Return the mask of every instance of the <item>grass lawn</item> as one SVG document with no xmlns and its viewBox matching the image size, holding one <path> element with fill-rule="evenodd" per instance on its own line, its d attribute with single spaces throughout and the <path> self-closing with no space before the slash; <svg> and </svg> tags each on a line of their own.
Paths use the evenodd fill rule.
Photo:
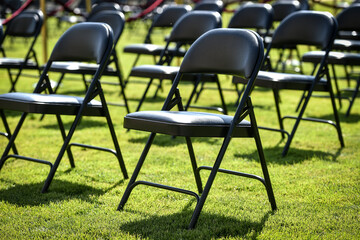
<svg viewBox="0 0 360 240">
<path fill-rule="evenodd" d="M 156 239 L 360 239 L 360 102 L 356 101 L 350 117 L 345 116 L 348 102 L 344 100 L 339 112 L 345 144 L 345 148 L 340 147 L 335 128 L 325 124 L 301 122 L 287 156 L 282 158 L 281 153 L 285 143 L 279 133 L 262 130 L 260 132 L 278 209 L 272 212 L 263 186 L 257 181 L 222 174 L 218 174 L 195 229 L 191 231 L 187 229 L 196 201 L 189 196 L 144 186 L 140 186 L 134 189 L 123 211 L 116 211 L 117 207 L 128 182 L 123 177 L 116 159 L 112 155 L 87 149 L 73 148 L 76 167 L 71 169 L 67 156 L 63 158 L 48 192 L 44 194 L 39 193 L 50 169 L 46 166 L 20 160 L 8 160 L 0 173 L 0 239 Z M 197 191 L 184 139 L 158 135 L 138 178 Z M 55 116 L 46 116 L 41 122 L 39 115 L 31 114 L 26 121 L 16 143 L 20 154 L 53 161 L 62 144 Z M 111 105 L 110 111 L 127 169 L 131 176 L 149 134 L 136 131 L 127 131 L 123 127 L 123 119 L 126 113 L 125 108 Z M 261 175 L 261 170 L 254 141 L 250 139 L 233 139 L 221 167 Z M 104 119 L 84 117 L 73 138 L 73 142 L 112 147 L 110 136 Z M 258 125 L 278 127 L 272 91 L 255 87 L 252 97 Z M 142 42 L 146 32 L 142 22 L 127 27 L 117 48 L 126 77 L 135 57 L 122 52 L 122 47 L 133 42 Z M 199 165 L 212 165 L 221 144 L 221 139 L 193 138 L 194 148 Z M 304 116 L 333 119 L 330 100 L 326 98 L 312 98 Z M 283 90 L 280 94 L 282 100 L 281 107 L 283 115 L 296 115 L 295 108 L 302 93 Z M 131 110 L 134 111 L 145 85 L 129 81 L 126 91 Z M 159 110 L 171 86 L 167 81 L 156 99 L 148 97 L 141 110 Z M 84 89 L 82 81 L 65 81 L 58 92 L 64 94 L 82 95 Z M 219 106 L 219 95 L 213 90 L 205 90 L 196 104 Z M 49 20 L 49 50 L 68 25 L 57 28 L 55 20 Z M 103 85 L 107 102 L 122 102 L 117 86 Z M 18 91 L 31 92 L 36 78 L 24 75 L 16 86 Z M 23 42 L 6 42 L 5 47 L 10 52 L 18 54 L 24 51 Z M 235 91 L 225 91 L 225 100 L 232 115 L 235 110 Z M 6 71 L 0 70 L 1 83 L 0 93 L 6 93 L 10 87 Z M 13 130 L 21 114 L 6 111 L 10 126 Z M 223 88 L 233 88 L 230 77 L 221 76 Z M 186 99 L 192 86 L 184 84 L 181 88 L 182 96 Z M 73 118 L 63 117 L 64 124 L 68 130 Z M 6 138 L 0 137 L 0 151 L 8 144 Z M 290 130 L 294 120 L 286 120 L 285 129 Z M 152 63 L 152 59 L 144 57 L 140 63 Z M 41 56 L 41 38 L 36 46 Z M 209 172 L 204 171 L 201 175 L 204 182 Z M 103 81 L 117 81 L 104 76 Z M 339 81 L 343 88 L 348 84 L 344 81 Z M 81 80 L 77 75 L 68 78 Z M 57 79 L 58 75 L 52 74 L 51 79 Z M 149 96 L 155 91 L 153 86 Z M 31 76 L 35 73 L 27 70 Z M 305 69 L 310 72 L 310 65 Z M 0 131 L 4 130 L 0 123 Z"/>
</svg>

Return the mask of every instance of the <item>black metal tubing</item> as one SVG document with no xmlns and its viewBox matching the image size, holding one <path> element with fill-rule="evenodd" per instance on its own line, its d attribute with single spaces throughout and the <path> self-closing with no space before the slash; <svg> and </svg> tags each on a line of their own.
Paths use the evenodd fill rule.
<svg viewBox="0 0 360 240">
<path fill-rule="evenodd" d="M 233 175 L 245 177 L 254 179 L 259 180 L 266 188 L 266 184 L 265 181 L 262 177 L 252 174 L 251 174 L 240 172 L 235 171 L 231 170 L 223 169 L 219 168 L 218 171 L 219 172 L 220 172 Z M 200 170 L 212 170 L 212 167 L 208 166 L 201 166 L 198 168 L 198 172 L 200 172 Z"/>
<path fill-rule="evenodd" d="M 5 128 L 6 133 L 4 133 L 0 132 L 0 135 L 4 136 L 8 138 L 9 141 L 11 137 L 11 132 L 9 126 L 7 122 L 6 117 L 3 110 L 1 108 L 0 110 L 0 115 L 3 122 L 3 124 Z M 13 152 L 16 154 L 18 154 L 18 153 L 15 143 L 14 143 L 12 147 Z"/>
<path fill-rule="evenodd" d="M 151 182 L 143 181 L 136 181 L 129 187 L 131 188 L 130 191 L 136 186 L 141 184 L 144 185 L 150 186 L 158 188 L 172 191 L 189 195 L 194 196 L 196 199 L 198 203 L 200 198 L 198 194 L 192 191 L 191 191 L 184 189 L 174 187 L 160 184 Z"/>
<path fill-rule="evenodd" d="M 38 163 L 42 164 L 49 165 L 51 169 L 53 166 L 53 164 L 51 162 L 44 160 L 28 157 L 14 154 L 15 155 L 8 155 L 3 158 L 4 163 L 7 159 L 12 158 L 24 160 Z"/>
<path fill-rule="evenodd" d="M 281 134 L 286 134 L 287 138 L 288 137 L 291 135 L 285 130 L 273 128 L 268 127 L 258 126 L 258 129 L 273 131 L 283 133 Z"/>
</svg>

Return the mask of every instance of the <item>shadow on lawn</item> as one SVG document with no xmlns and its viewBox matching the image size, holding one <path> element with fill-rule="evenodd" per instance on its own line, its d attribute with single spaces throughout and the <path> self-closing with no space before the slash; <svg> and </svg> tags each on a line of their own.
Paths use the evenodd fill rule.
<svg viewBox="0 0 360 240">
<path fill-rule="evenodd" d="M 79 199 L 91 202 L 96 201 L 97 197 L 95 198 L 92 196 L 99 196 L 104 194 L 112 189 L 116 186 L 122 182 L 118 183 L 108 189 L 98 189 L 84 184 L 80 184 L 62 180 L 58 180 L 54 179 L 51 184 L 50 188 L 48 192 L 43 194 L 40 192 L 43 186 L 44 182 L 35 183 L 29 184 L 17 184 L 13 183 L 13 186 L 9 187 L 8 189 L 0 190 L 0 202 L 2 201 L 6 202 L 20 206 L 33 206 L 46 205 L 52 202 L 61 201 L 71 199 Z M 0 179 L 0 183 L 5 180 Z"/>
<path fill-rule="evenodd" d="M 254 221 L 246 220 L 240 221 L 234 218 L 211 214 L 205 212 L 201 213 L 198 223 L 195 229 L 191 230 L 187 230 L 192 213 L 192 211 L 187 210 L 179 213 L 163 216 L 154 216 L 141 220 L 128 223 L 121 226 L 121 230 L 137 236 L 155 240 L 160 239 L 209 239 L 235 237 L 244 237 L 254 239 L 256 239 L 261 232 L 267 220 L 272 213 L 271 211 L 267 213 L 258 221 Z"/>
<path fill-rule="evenodd" d="M 300 163 L 304 161 L 315 157 L 327 161 L 336 161 L 342 150 L 340 147 L 335 154 L 330 152 L 317 150 L 310 150 L 298 149 L 293 147 L 289 150 L 288 154 L 284 157 L 280 156 L 283 150 L 283 146 L 276 146 L 271 148 L 264 148 L 265 157 L 267 162 L 270 163 L 283 165 Z M 243 158 L 252 160 L 257 161 L 259 160 L 257 149 L 251 153 L 247 154 L 235 154 L 234 157 L 239 158 Z"/>
</svg>

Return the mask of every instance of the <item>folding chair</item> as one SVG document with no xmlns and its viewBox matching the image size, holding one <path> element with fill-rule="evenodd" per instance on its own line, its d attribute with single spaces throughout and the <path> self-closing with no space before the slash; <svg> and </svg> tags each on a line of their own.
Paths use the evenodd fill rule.
<svg viewBox="0 0 360 240">
<path fill-rule="evenodd" d="M 141 55 L 153 56 L 154 60 L 154 63 L 156 63 L 156 57 L 159 57 L 161 53 L 164 49 L 164 45 L 158 45 L 152 43 L 152 35 L 156 29 L 168 29 L 172 27 L 180 17 L 192 10 L 190 5 L 171 5 L 164 8 L 162 13 L 156 16 L 155 17 L 149 29 L 145 38 L 144 43 L 138 44 L 131 44 L 124 47 L 123 52 L 131 54 L 136 54 L 136 57 L 131 67 L 137 66 L 136 65 L 139 60 Z M 184 49 L 180 49 L 176 54 L 183 57 L 185 53 Z M 176 53 L 175 48 L 172 47 L 168 49 L 174 53 Z M 124 81 L 127 82 L 128 78 Z"/>
<path fill-rule="evenodd" d="M 207 31 L 216 28 L 221 27 L 221 16 L 219 13 L 212 11 L 191 11 L 180 18 L 176 23 L 173 28 L 158 62 L 157 65 L 144 65 L 133 67 L 129 75 L 131 77 L 145 78 L 150 79 L 140 100 L 136 111 L 139 111 L 145 99 L 150 87 L 153 83 L 154 79 L 159 79 L 160 82 L 155 92 L 155 96 L 161 87 L 163 79 L 173 81 L 179 69 L 179 66 L 170 66 L 175 55 L 172 51 L 168 51 L 169 46 L 172 42 L 176 44 L 176 51 L 178 51 L 182 46 L 191 44 L 200 36 Z M 216 83 L 218 88 L 222 104 L 222 108 L 215 108 L 219 111 L 227 113 L 226 107 L 222 93 L 220 83 L 217 76 L 207 74 L 199 77 L 190 76 L 186 79 L 194 84 L 193 90 L 184 109 L 188 109 L 197 87 L 201 81 L 211 81 Z"/>
<path fill-rule="evenodd" d="M 118 43 L 124 29 L 125 22 L 125 18 L 123 13 L 119 11 L 111 10 L 103 10 L 91 15 L 87 22 L 99 22 L 106 23 L 113 29 L 114 35 L 114 47 L 111 53 L 111 58 L 109 59 L 107 67 L 103 70 L 102 76 L 112 76 L 117 77 L 119 81 L 118 84 L 120 86 L 120 93 L 124 100 L 124 105 L 128 114 L 130 111 L 124 89 L 124 85 L 122 73 L 119 59 L 117 55 L 116 48 L 117 43 Z M 55 62 L 51 65 L 50 72 L 60 72 L 61 75 L 58 81 L 54 90 L 55 94 L 57 92 L 60 85 L 65 78 L 65 74 L 81 74 L 86 90 L 88 86 L 88 82 L 86 79 L 86 75 L 94 75 L 98 68 L 97 64 L 81 62 Z M 118 83 L 112 82 L 103 82 L 103 84 L 109 84 L 114 85 Z M 115 69 L 110 65 L 115 64 Z M 123 105 L 119 104 L 111 103 L 114 105 Z"/>
<path fill-rule="evenodd" d="M 26 10 L 11 20 L 8 24 L 5 31 L 4 36 L 0 41 L 1 41 L 0 45 L 3 46 L 4 40 L 9 39 L 26 39 L 30 42 L 28 50 L 26 51 L 26 55 L 22 58 L 17 58 L 7 57 L 6 51 L 3 50 L 3 56 L 5 57 L 0 58 L 0 68 L 6 69 L 8 73 L 11 86 L 10 92 L 16 91 L 15 87 L 24 69 L 38 70 L 39 75 L 41 74 L 34 46 L 41 29 L 43 22 L 43 13 L 39 10 Z M 12 70 L 17 70 L 17 72 L 13 74 Z"/>
<path fill-rule="evenodd" d="M 118 207 L 118 211 L 123 209 L 133 188 L 141 184 L 194 196 L 197 202 L 189 227 L 194 229 L 216 175 L 219 172 L 256 179 L 262 182 L 265 186 L 272 209 L 276 210 L 276 204 L 256 123 L 253 107 L 249 96 L 254 84 L 255 79 L 262 62 L 264 54 L 262 39 L 254 32 L 249 30 L 233 29 L 215 29 L 204 34 L 192 45 L 185 56 L 161 111 L 151 111 L 135 112 L 127 115 L 123 123 L 125 128 L 151 132 L 145 147 L 130 180 Z M 236 75 L 249 79 L 248 84 L 234 116 L 197 112 L 184 111 L 178 86 L 186 74 L 198 74 L 200 73 Z M 157 133 L 185 137 L 188 149 L 197 187 L 199 193 L 184 189 L 141 180 L 136 180 Z M 251 174 L 232 171 L 219 168 L 231 139 L 240 138 L 254 138 L 258 151 L 264 178 Z M 218 137 L 223 138 L 223 142 L 213 166 L 213 167 L 204 166 L 198 167 L 196 161 L 190 137 Z M 199 170 L 212 170 L 203 190 Z M 176 105 L 180 111 L 171 111 Z M 249 117 L 250 121 L 244 120 L 245 117 Z"/>
<path fill-rule="evenodd" d="M 46 66 L 33 93 L 23 93 L 17 92 L 2 94 L 0 96 L 0 109 L 10 110 L 23 112 L 20 119 L 0 160 L 0 170 L 4 165 L 5 161 L 10 158 L 20 159 L 48 165 L 50 166 L 50 172 L 43 187 L 42 192 L 46 192 L 51 182 L 63 156 L 67 152 L 71 167 L 75 167 L 74 160 L 71 150 L 71 146 L 79 146 L 107 152 L 114 154 L 117 158 L 124 177 L 127 178 L 127 173 L 120 149 L 107 106 L 102 88 L 99 80 L 102 73 L 105 68 L 113 46 L 113 36 L 111 28 L 107 24 L 95 23 L 79 23 L 68 29 L 57 42 Z M 63 140 L 62 146 L 54 163 L 52 162 L 16 154 L 12 155 L 9 154 L 10 149 L 13 145 L 26 118 L 29 113 L 52 114 L 56 115 L 57 120 Z M 51 66 L 54 61 L 94 61 L 98 63 L 99 67 L 95 74 L 86 94 L 84 98 L 71 96 L 53 94 L 48 76 L 48 72 Z M 79 122 L 83 116 L 92 116 L 105 117 L 110 131 L 115 150 L 99 147 L 75 143 L 69 144 Z M 71 115 L 75 116 L 74 120 L 67 134 L 66 133 L 61 119 L 61 115 Z M 42 94 L 46 90 L 51 94 Z M 100 101 L 95 100 L 94 97 L 99 97 Z"/>
<path fill-rule="evenodd" d="M 330 64 L 332 68 L 332 74 L 339 99 L 340 108 L 342 106 L 341 101 L 342 97 L 341 94 L 341 90 L 338 85 L 338 79 L 335 68 L 336 65 L 344 67 L 346 78 L 348 82 L 348 86 L 350 87 L 351 74 L 347 68 L 352 67 L 360 66 L 360 39 L 340 39 L 344 36 L 339 33 L 346 32 L 360 32 L 360 24 L 354 20 L 360 16 L 360 4 L 353 4 L 338 14 L 336 18 L 338 23 L 338 28 L 337 37 L 334 42 L 332 50 L 329 54 L 328 59 L 328 64 Z M 315 68 L 320 62 L 325 53 L 324 51 L 311 51 L 304 54 L 301 61 L 306 62 L 313 63 Z M 353 93 L 349 99 L 349 106 L 346 112 L 346 116 L 350 116 L 351 109 L 359 91 L 360 81 L 360 76 L 356 76 L 356 84 L 355 88 L 349 88 L 344 91 L 352 91 Z M 300 105 L 304 98 L 303 96 L 299 104 Z"/>
<path fill-rule="evenodd" d="M 222 0 L 203 0 L 198 2 L 197 2 L 194 7 L 194 10 L 201 11 L 215 11 L 220 13 L 221 15 L 224 9 L 224 4 Z"/>
<path fill-rule="evenodd" d="M 301 120 L 312 121 L 322 123 L 327 123 L 332 125 L 336 128 L 341 147 L 345 147 L 342 135 L 338 113 L 336 108 L 332 86 L 326 61 L 336 33 L 337 25 L 335 18 L 330 13 L 304 10 L 293 13 L 283 20 L 274 33 L 272 41 L 267 48 L 265 59 L 269 57 L 273 46 L 279 47 L 291 45 L 320 46 L 326 53 L 322 59 L 317 71 L 312 75 L 296 74 L 272 72 L 271 62 L 267 61 L 265 65 L 271 71 L 260 71 L 254 85 L 272 89 L 274 94 L 275 104 L 281 132 L 284 139 L 284 133 L 289 135 L 282 153 L 283 157 L 287 154 L 292 140 Z M 330 97 L 336 123 L 329 120 L 303 117 L 305 110 L 314 91 L 327 92 Z M 302 105 L 298 116 L 287 116 L 281 117 L 279 102 L 279 90 L 291 90 L 306 91 L 306 97 Z M 284 130 L 283 120 L 287 118 L 296 119 L 295 123 L 290 134 Z M 246 83 L 246 80 L 234 77 L 234 81 L 240 83 Z M 277 129 L 263 128 L 270 130 L 275 130 Z"/>
</svg>

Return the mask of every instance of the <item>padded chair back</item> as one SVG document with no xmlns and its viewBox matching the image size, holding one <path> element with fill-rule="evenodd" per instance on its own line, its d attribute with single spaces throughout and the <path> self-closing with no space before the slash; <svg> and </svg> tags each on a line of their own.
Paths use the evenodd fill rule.
<svg viewBox="0 0 360 240">
<path fill-rule="evenodd" d="M 341 31 L 360 31 L 360 25 L 358 20 L 357 20 L 360 16 L 360 4 L 353 4 L 346 8 L 338 14 L 336 18 L 338 22 L 338 30 Z"/>
<path fill-rule="evenodd" d="M 99 64 L 108 59 L 104 59 L 103 60 L 104 56 L 108 56 L 108 52 L 111 51 L 113 44 L 113 36 L 112 29 L 106 23 L 100 23 L 86 22 L 77 24 L 68 29 L 61 37 L 56 44 L 53 50 L 45 69 L 50 65 L 52 61 L 84 61 L 89 62 L 94 61 Z"/>
<path fill-rule="evenodd" d="M 217 0 L 213 1 L 209 0 L 205 0 L 200 2 L 195 5 L 194 10 L 205 11 L 215 11 L 220 13 L 221 14 L 223 10 L 224 5 L 222 1 Z"/>
<path fill-rule="evenodd" d="M 89 19 L 90 18 L 97 13 L 103 11 L 110 10 L 117 11 L 121 11 L 121 8 L 119 4 L 114 2 L 100 2 L 102 3 L 94 4 L 92 7 L 91 11 L 88 16 L 87 18 Z"/>
<path fill-rule="evenodd" d="M 157 27 L 161 28 L 172 27 L 180 17 L 187 13 L 191 11 L 192 9 L 190 5 L 171 5 L 164 8 L 162 13 L 156 16 L 153 21 L 152 26 L 153 27 Z"/>
<path fill-rule="evenodd" d="M 205 73 L 228 74 L 244 77 L 248 79 L 252 77 L 255 72 L 257 73 L 258 68 L 262 61 L 264 54 L 264 50 L 262 41 L 258 34 L 250 30 L 238 29 L 216 29 L 207 32 L 194 42 L 186 54 L 182 62 L 179 72 L 184 73 Z"/>
<path fill-rule="evenodd" d="M 248 28 L 263 29 L 267 30 L 271 28 L 273 21 L 273 17 L 274 13 L 271 4 L 262 4 L 245 4 L 240 7 L 234 14 L 230 20 L 229 25 L 228 23 L 228 28 Z"/>
<path fill-rule="evenodd" d="M 312 11 L 303 10 L 294 13 L 285 18 L 278 27 L 275 31 L 272 40 L 272 42 L 269 46 L 273 45 L 280 46 L 304 44 L 305 45 L 312 45 L 320 47 L 323 49 L 330 49 L 336 33 L 337 29 L 337 23 L 334 17 L 328 12 Z"/>
<path fill-rule="evenodd" d="M 300 2 L 296 0 L 279 0 L 275 2 L 272 5 L 274 12 L 274 21 L 279 22 L 292 13 L 297 11 L 300 10 Z"/>
<path fill-rule="evenodd" d="M 124 29 L 125 21 L 125 17 L 123 13 L 119 11 L 109 10 L 104 10 L 106 11 L 101 11 L 91 16 L 87 21 L 90 22 L 95 22 L 106 23 L 112 28 L 114 36 L 114 44 L 115 46 L 120 37 Z"/>
<path fill-rule="evenodd" d="M 37 37 L 40 32 L 43 22 L 43 13 L 39 10 L 28 10 L 21 13 L 9 22 L 5 32 L 5 35 L 17 37 Z"/>
<path fill-rule="evenodd" d="M 193 42 L 204 33 L 212 29 L 221 27 L 222 19 L 221 21 L 221 16 L 218 12 L 210 11 L 193 11 L 186 14 L 179 19 L 174 26 L 168 40 L 170 42 L 174 42 L 191 43 Z"/>
</svg>

